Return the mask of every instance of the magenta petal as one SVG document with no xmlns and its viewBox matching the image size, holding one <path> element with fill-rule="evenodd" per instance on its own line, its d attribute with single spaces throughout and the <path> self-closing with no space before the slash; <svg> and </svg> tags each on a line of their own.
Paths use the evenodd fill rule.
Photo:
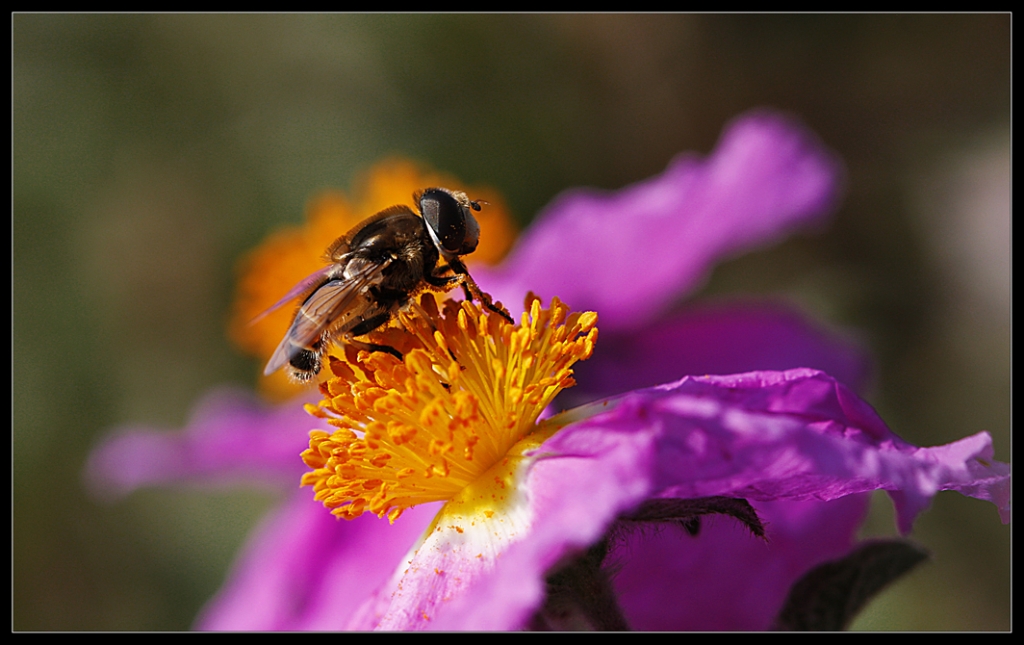
<svg viewBox="0 0 1024 645">
<path fill-rule="evenodd" d="M 196 407 L 186 428 L 178 432 L 160 430 L 145 426 L 126 426 L 112 432 L 90 455 L 85 472 L 86 483 L 97 494 L 110 496 L 126 494 L 143 485 L 187 483 L 228 483 L 242 481 L 263 485 L 292 487 L 296 485 L 305 469 L 298 455 L 308 447 L 308 431 L 322 424 L 307 414 L 299 403 L 272 408 L 260 403 L 251 395 L 240 390 L 224 388 L 216 390 L 205 396 Z"/>
<path fill-rule="evenodd" d="M 723 495 L 761 501 L 788 500 L 829 500 L 878 489 L 897 492 L 898 527 L 907 533 L 916 515 L 938 490 L 953 490 L 994 502 L 1008 522 L 1009 466 L 992 461 L 991 439 L 985 432 L 939 448 L 916 448 L 893 434 L 870 406 L 830 376 L 813 370 L 800 369 L 783 372 L 755 372 L 725 376 L 687 377 L 679 382 L 631 394 L 613 411 L 567 428 L 546 444 L 554 452 L 572 452 L 579 443 L 587 444 L 592 433 L 621 433 L 628 428 L 657 435 L 659 467 L 653 477 L 654 496 L 689 498 Z"/>
<path fill-rule="evenodd" d="M 847 555 L 853 547 L 854 538 L 864 518 L 869 498 L 865 495 L 852 495 L 828 502 L 757 502 L 753 503 L 769 534 L 767 542 L 755 537 L 739 521 L 724 517 L 704 517 L 699 535 L 693 537 L 676 525 L 634 530 L 619 542 L 610 557 L 614 585 L 623 611 L 633 630 L 767 630 L 780 610 L 793 583 L 817 564 Z"/>
<path fill-rule="evenodd" d="M 392 574 L 404 555 L 423 531 L 436 510 L 436 504 L 409 510 L 396 524 L 368 515 L 349 521 L 340 520 L 332 515 L 305 489 L 296 492 L 290 501 L 265 519 L 253 533 L 224 585 L 197 620 L 197 630 L 340 630 L 346 628 L 359 606 Z"/>
<path fill-rule="evenodd" d="M 863 387 L 867 379 L 870 363 L 867 354 L 852 342 L 825 331 L 792 308 L 778 304 L 736 303 L 693 307 L 666 320 L 655 323 L 640 334 L 602 334 L 593 357 L 575 367 L 577 387 L 567 391 L 566 395 L 582 402 L 610 396 L 623 392 L 674 381 L 685 375 L 732 374 L 756 370 L 783 370 L 804 367 L 822 370 L 856 390 Z"/>
<path fill-rule="evenodd" d="M 674 159 L 663 174 L 612 193 L 576 189 L 559 195 L 538 217 L 497 272 L 479 271 L 478 279 L 498 300 L 516 307 L 530 289 L 547 300 L 556 295 L 576 310 L 597 310 L 604 331 L 636 327 L 695 286 L 718 260 L 776 240 L 794 228 L 820 221 L 835 204 L 841 172 L 839 163 L 804 127 L 778 114 L 762 111 L 743 115 L 727 127 L 714 152 L 705 161 L 688 154 Z"/>
</svg>

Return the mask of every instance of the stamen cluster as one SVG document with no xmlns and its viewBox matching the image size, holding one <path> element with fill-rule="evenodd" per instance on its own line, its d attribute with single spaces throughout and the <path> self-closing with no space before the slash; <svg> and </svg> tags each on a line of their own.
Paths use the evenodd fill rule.
<svg viewBox="0 0 1024 645">
<path fill-rule="evenodd" d="M 394 521 L 405 508 L 421 503 L 451 499 L 507 455 L 509 448 L 535 430 L 537 418 L 561 390 L 574 384 L 571 365 L 590 356 L 597 336 L 595 312 L 573 313 L 556 298 L 546 310 L 531 293 L 520 325 L 514 326 L 474 302 L 446 301 L 440 312 L 433 296 L 426 293 L 411 313 L 400 313 L 400 325 L 383 331 L 381 339 L 403 352 L 403 361 L 383 352 L 370 353 L 347 347 L 344 357 L 329 356 L 332 377 L 320 386 L 324 399 L 308 411 L 338 428 L 335 432 L 311 431 L 310 446 L 301 457 L 313 470 L 303 476 L 302 484 L 313 486 L 316 498 L 340 517 L 351 519 L 367 511 Z"/>
</svg>

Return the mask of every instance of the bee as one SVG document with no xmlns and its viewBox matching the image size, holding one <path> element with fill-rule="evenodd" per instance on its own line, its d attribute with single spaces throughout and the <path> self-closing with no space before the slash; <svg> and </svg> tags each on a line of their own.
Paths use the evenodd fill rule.
<svg viewBox="0 0 1024 645">
<path fill-rule="evenodd" d="M 460 257 L 475 251 L 479 241 L 480 227 L 471 211 L 481 211 L 480 203 L 469 199 L 464 192 L 435 187 L 413 193 L 413 198 L 419 209 L 419 215 L 406 205 L 392 206 L 368 218 L 331 244 L 326 252 L 327 266 L 302 281 L 268 312 L 295 298 L 303 297 L 292 324 L 267 364 L 263 374 L 268 375 L 288 364 L 292 377 L 301 382 L 308 381 L 320 372 L 324 353 L 332 342 L 344 342 L 363 350 L 388 352 L 401 360 L 402 354 L 392 347 L 356 340 L 391 321 L 400 310 L 409 306 L 414 296 L 425 290 L 448 291 L 461 284 L 467 299 L 477 299 L 486 307 L 514 324 L 508 312 L 479 289 Z"/>
</svg>

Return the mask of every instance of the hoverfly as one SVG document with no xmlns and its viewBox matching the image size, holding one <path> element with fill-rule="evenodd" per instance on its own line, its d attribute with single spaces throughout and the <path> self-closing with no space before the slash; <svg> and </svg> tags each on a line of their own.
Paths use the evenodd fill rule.
<svg viewBox="0 0 1024 645">
<path fill-rule="evenodd" d="M 460 256 L 474 252 L 479 242 L 480 227 L 472 213 L 481 209 L 480 203 L 469 199 L 464 192 L 435 187 L 419 191 L 412 195 L 420 214 L 403 205 L 392 206 L 366 219 L 332 244 L 326 251 L 326 258 L 330 264 L 298 284 L 271 310 L 299 296 L 303 297 L 292 324 L 267 364 L 263 374 L 268 375 L 288 364 L 293 378 L 304 383 L 320 372 L 323 356 L 331 342 L 343 342 L 368 351 L 385 351 L 401 359 L 401 353 L 389 346 L 355 340 L 385 325 L 419 292 L 429 289 L 447 291 L 461 284 L 468 299 L 478 299 L 489 309 L 515 324 L 508 312 L 482 292 L 470 275 Z"/>
</svg>

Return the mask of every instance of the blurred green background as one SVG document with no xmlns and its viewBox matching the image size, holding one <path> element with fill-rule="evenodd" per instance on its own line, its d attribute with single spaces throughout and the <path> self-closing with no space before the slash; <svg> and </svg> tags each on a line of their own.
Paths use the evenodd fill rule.
<svg viewBox="0 0 1024 645">
<path fill-rule="evenodd" d="M 879 363 L 869 397 L 896 432 L 917 444 L 936 445 L 987 429 L 994 435 L 997 459 L 1010 460 L 1009 310 L 1010 15 L 754 15 L 486 15 L 19 15 L 13 15 L 13 627 L 18 630 L 185 629 L 218 586 L 244 537 L 276 498 L 256 491 L 143 491 L 111 506 L 87 497 L 79 479 L 87 451 L 110 427 L 132 421 L 178 427 L 204 390 L 224 382 L 251 385 L 260 366 L 231 349 L 224 332 L 237 258 L 276 226 L 300 221 L 307 198 L 324 187 L 348 188 L 354 175 L 387 154 L 401 153 L 504 193 L 521 224 L 564 188 L 583 185 L 616 188 L 659 172 L 681 150 L 710 151 L 726 121 L 755 106 L 773 106 L 800 116 L 848 164 L 847 196 L 827 232 L 797 236 L 783 244 L 721 265 L 698 298 L 767 293 L 796 303 L 825 323 L 855 334 L 873 350 Z M 914 538 L 933 551 L 935 560 L 882 594 L 853 627 L 864 629 L 1009 629 L 1010 538 L 991 505 L 946 492 L 917 523 Z M 892 505 L 880 500 L 867 531 L 892 534 Z"/>
</svg>

